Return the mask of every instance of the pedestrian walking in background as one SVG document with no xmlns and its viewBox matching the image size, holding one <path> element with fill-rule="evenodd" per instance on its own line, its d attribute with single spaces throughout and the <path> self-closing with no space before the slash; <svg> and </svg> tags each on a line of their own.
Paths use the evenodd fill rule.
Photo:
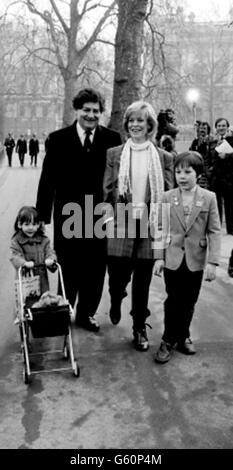
<svg viewBox="0 0 233 470">
<path fill-rule="evenodd" d="M 35 168 L 37 165 L 37 158 L 39 151 L 39 142 L 35 134 L 33 134 L 32 137 L 29 142 L 29 154 L 31 158 L 31 160 L 30 165 L 32 166 L 34 162 L 34 164 Z"/>
<path fill-rule="evenodd" d="M 106 266 L 106 238 L 98 238 L 93 231 L 93 226 L 102 216 L 92 215 L 96 205 L 103 202 L 103 179 L 106 163 L 106 154 L 108 148 L 119 145 L 121 141 L 120 134 L 99 124 L 100 117 L 104 109 L 104 99 L 98 91 L 88 88 L 80 91 L 73 99 L 73 105 L 77 118 L 71 126 L 54 132 L 49 135 L 47 143 L 47 150 L 44 160 L 37 195 L 37 208 L 41 218 L 46 224 L 50 223 L 52 211 L 54 219 L 54 247 L 58 256 L 58 260 L 62 267 L 67 298 L 73 307 L 78 293 L 78 299 L 75 322 L 77 326 L 96 332 L 99 330 L 99 325 L 94 316 L 98 307 L 102 295 Z M 72 215 L 72 209 L 68 207 L 75 203 L 80 210 L 82 219 L 79 225 L 82 231 L 81 236 L 73 232 L 67 235 L 63 228 L 67 215 Z M 86 229 L 90 225 L 90 233 L 86 235 Z M 85 206 L 87 199 L 89 206 Z"/>
<path fill-rule="evenodd" d="M 164 193 L 163 202 L 168 204 L 170 208 L 170 242 L 165 250 L 165 256 L 163 261 L 159 260 L 155 261 L 155 274 L 159 274 L 164 268 L 164 277 L 167 296 L 164 305 L 164 331 L 161 344 L 155 356 L 155 362 L 164 363 L 169 361 L 175 348 L 183 354 L 191 355 L 196 352 L 190 336 L 190 327 L 194 312 L 195 305 L 198 299 L 201 287 L 204 269 L 206 265 L 205 280 L 210 281 L 214 280 L 216 276 L 216 267 L 219 263 L 221 236 L 221 229 L 215 193 L 200 187 L 197 183 L 197 177 L 203 173 L 203 160 L 200 154 L 194 151 L 180 153 L 175 161 L 175 175 L 178 187 L 170 191 Z"/>
<path fill-rule="evenodd" d="M 202 155 L 204 164 L 204 170 L 203 174 L 199 178 L 198 183 L 202 188 L 210 189 L 211 180 L 212 172 L 212 166 L 211 151 L 210 151 L 213 140 L 213 135 L 212 137 L 210 133 L 211 129 L 209 123 L 205 121 L 199 121 L 197 133 L 197 137 L 193 140 L 189 149 L 198 152 Z"/>
<path fill-rule="evenodd" d="M 18 152 L 20 165 L 22 168 L 24 165 L 25 154 L 27 153 L 27 142 L 23 134 L 21 134 L 19 139 L 17 140 L 16 149 L 17 154 Z"/>
<path fill-rule="evenodd" d="M 165 179 L 168 187 L 172 187 L 173 179 L 173 167 L 171 155 L 156 147 L 152 141 L 154 137 L 157 125 L 156 115 L 151 105 L 143 101 L 135 101 L 126 110 L 123 123 L 128 139 L 125 144 L 108 150 L 107 155 L 107 164 L 104 179 L 104 201 L 114 207 L 115 220 L 110 218 L 107 222 L 108 228 L 112 227 L 114 236 L 108 239 L 108 259 L 109 291 L 111 299 L 110 318 L 114 325 L 118 324 L 121 318 L 121 303 L 126 294 L 126 288 L 132 276 L 132 297 L 131 314 L 133 321 L 133 337 L 135 348 L 141 351 L 147 351 L 149 344 L 146 329 L 146 320 L 150 313 L 148 307 L 149 289 L 152 276 L 153 267 L 155 259 L 162 257 L 162 250 L 156 250 L 152 248 L 153 236 L 153 204 L 161 201 Z M 125 211 L 126 204 L 129 210 Z"/>
<path fill-rule="evenodd" d="M 164 134 L 161 138 L 160 141 L 160 147 L 170 153 L 173 157 L 173 159 L 175 159 L 177 155 L 177 151 L 175 149 L 175 142 L 173 138 L 169 135 Z"/>
<path fill-rule="evenodd" d="M 13 150 L 15 146 L 15 142 L 13 138 L 11 133 L 8 133 L 8 135 L 5 140 L 4 143 L 5 149 L 6 147 L 6 152 L 8 160 L 8 166 L 11 167 L 12 165 L 12 158 Z"/>
<path fill-rule="evenodd" d="M 210 148 L 211 153 L 212 167 L 210 183 L 212 189 L 216 194 L 221 224 L 223 221 L 223 215 L 225 210 L 226 230 L 228 234 L 233 235 L 233 137 L 231 131 L 229 131 L 229 121 L 224 118 L 218 118 L 215 123 L 216 134 Z M 222 144 L 226 143 L 229 148 L 226 150 L 221 150 Z"/>
<path fill-rule="evenodd" d="M 160 110 L 157 117 L 158 124 L 157 128 L 156 139 L 157 143 L 161 148 L 161 137 L 164 135 L 168 135 L 172 137 L 175 142 L 176 138 L 176 137 L 179 131 L 178 126 L 177 128 L 174 110 L 170 109 L 172 108 L 168 108 L 165 110 Z"/>
</svg>

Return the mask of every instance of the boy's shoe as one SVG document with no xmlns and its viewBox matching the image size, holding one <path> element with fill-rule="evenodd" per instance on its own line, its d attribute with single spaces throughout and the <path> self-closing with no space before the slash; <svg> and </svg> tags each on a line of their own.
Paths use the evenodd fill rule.
<svg viewBox="0 0 233 470">
<path fill-rule="evenodd" d="M 171 358 L 173 352 L 173 348 L 171 344 L 167 343 L 164 341 L 162 341 L 159 348 L 156 353 L 155 358 L 155 362 L 160 363 L 164 363 L 168 362 Z"/>
<path fill-rule="evenodd" d="M 193 344 L 191 339 L 187 337 L 185 341 L 181 343 L 177 343 L 176 350 L 186 355 L 192 355 L 196 353 L 196 350 Z"/>
</svg>

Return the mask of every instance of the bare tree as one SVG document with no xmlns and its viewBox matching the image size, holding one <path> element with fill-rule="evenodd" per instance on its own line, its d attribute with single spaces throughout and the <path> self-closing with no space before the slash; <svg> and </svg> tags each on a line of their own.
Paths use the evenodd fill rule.
<svg viewBox="0 0 233 470">
<path fill-rule="evenodd" d="M 95 0 L 70 0 L 66 2 L 60 1 L 48 0 L 50 5 L 50 10 L 42 10 L 39 6 L 40 2 L 28 0 L 21 0 L 21 3 L 25 4 L 31 13 L 37 15 L 45 23 L 51 39 L 51 45 L 50 50 L 56 59 L 56 63 L 58 67 L 64 82 L 64 102 L 63 125 L 65 126 L 70 124 L 73 118 L 72 99 L 75 93 L 77 84 L 77 79 L 80 73 L 80 67 L 92 46 L 98 41 L 109 42 L 101 38 L 101 34 L 106 23 L 114 8 L 116 1 L 114 0 L 110 2 L 105 1 L 99 2 Z M 85 32 L 85 21 L 90 20 L 90 16 L 96 20 L 94 26 L 90 27 L 91 31 L 88 37 Z M 39 47 L 33 52 L 38 54 L 42 53 L 43 49 Z"/>
<path fill-rule="evenodd" d="M 122 122 L 123 114 L 127 106 L 133 101 L 142 97 L 142 85 L 143 65 L 142 60 L 144 40 L 144 22 L 146 17 L 149 0 L 117 0 L 118 8 L 118 24 L 115 43 L 115 70 L 113 96 L 112 113 L 111 115 L 110 126 L 122 133 Z"/>
<path fill-rule="evenodd" d="M 212 128 L 216 114 L 224 114 L 226 111 L 228 102 L 232 87 L 232 78 L 233 67 L 232 62 L 233 56 L 232 45 L 232 35 L 228 28 L 223 28 L 212 25 L 209 25 L 207 40 L 201 42 L 198 40 L 194 46 L 193 65 L 191 72 L 193 83 L 195 83 L 201 91 L 202 97 L 202 102 L 206 104 L 208 111 L 208 118 Z"/>
</svg>

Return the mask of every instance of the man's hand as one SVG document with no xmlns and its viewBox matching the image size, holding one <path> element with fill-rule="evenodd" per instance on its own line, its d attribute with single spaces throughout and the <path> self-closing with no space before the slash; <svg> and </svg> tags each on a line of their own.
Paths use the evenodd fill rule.
<svg viewBox="0 0 233 470">
<path fill-rule="evenodd" d="M 163 273 L 164 265 L 164 260 L 160 259 L 155 261 L 154 270 L 154 275 L 161 277 L 162 271 Z"/>
</svg>

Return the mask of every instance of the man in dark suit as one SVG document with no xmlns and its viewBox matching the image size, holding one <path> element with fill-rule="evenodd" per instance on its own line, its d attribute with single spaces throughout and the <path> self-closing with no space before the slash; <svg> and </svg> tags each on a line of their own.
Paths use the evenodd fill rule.
<svg viewBox="0 0 233 470">
<path fill-rule="evenodd" d="M 37 158 L 39 151 L 39 140 L 37 139 L 35 134 L 33 134 L 32 137 L 29 142 L 29 154 L 31 158 L 31 167 L 34 163 L 35 168 L 37 165 Z"/>
<path fill-rule="evenodd" d="M 83 89 L 73 98 L 73 106 L 76 112 L 76 120 L 71 126 L 51 133 L 48 138 L 47 149 L 38 188 L 37 201 L 37 208 L 44 223 L 50 223 L 52 209 L 54 221 L 54 247 L 57 254 L 59 264 L 61 263 L 67 299 L 73 306 L 78 292 L 78 300 L 76 314 L 76 324 L 91 331 L 99 331 L 99 326 L 94 316 L 101 298 L 106 268 L 106 238 L 99 238 L 93 234 L 93 226 L 100 216 L 93 215 L 95 206 L 103 201 L 103 178 L 105 169 L 107 148 L 118 146 L 121 142 L 120 134 L 98 124 L 101 114 L 104 110 L 104 100 L 100 93 L 92 89 Z M 67 215 L 71 216 L 67 220 Z"/>
<path fill-rule="evenodd" d="M 27 142 L 23 134 L 21 134 L 19 139 L 17 140 L 16 149 L 17 154 L 18 152 L 20 165 L 22 168 L 24 165 L 25 154 L 27 153 Z"/>
<path fill-rule="evenodd" d="M 13 150 L 15 146 L 15 142 L 11 134 L 12 133 L 8 133 L 8 137 L 6 137 L 4 144 L 5 148 L 6 146 L 6 151 L 8 159 L 8 164 L 10 168 L 12 164 L 12 158 Z"/>
</svg>

